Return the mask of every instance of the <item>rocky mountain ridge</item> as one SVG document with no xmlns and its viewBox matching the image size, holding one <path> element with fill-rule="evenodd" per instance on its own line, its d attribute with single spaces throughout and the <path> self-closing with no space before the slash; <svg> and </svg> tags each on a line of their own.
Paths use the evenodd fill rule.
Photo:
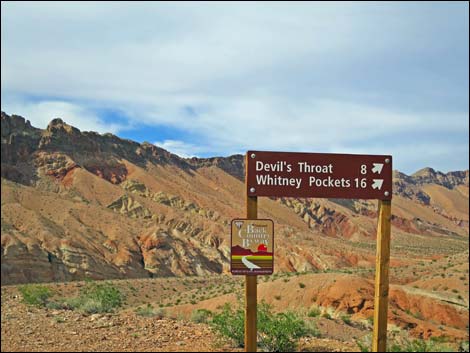
<svg viewBox="0 0 470 353">
<path fill-rule="evenodd" d="M 59 151 L 67 154 L 75 160 L 82 161 L 96 154 L 123 158 L 137 164 L 145 165 L 146 161 L 175 164 L 182 168 L 198 168 L 215 166 L 244 181 L 244 155 L 235 155 L 224 157 L 198 158 L 182 158 L 150 143 L 145 142 L 141 144 L 131 140 L 119 138 L 118 136 L 108 133 L 102 135 L 92 131 L 81 131 L 57 118 L 52 120 L 45 130 L 33 127 L 29 120 L 17 115 L 9 115 L 1 111 L 2 164 L 13 164 L 23 159 L 28 155 L 39 150 L 50 151 Z M 392 174 L 396 185 L 409 184 L 413 185 L 434 184 L 441 185 L 449 189 L 459 185 L 469 185 L 469 170 L 463 171 L 453 171 L 445 173 L 426 167 L 409 176 L 396 170 Z M 115 183 L 124 181 L 117 179 Z M 394 191 L 399 193 L 401 189 Z"/>
<path fill-rule="evenodd" d="M 53 119 L 45 130 L 36 129 L 23 117 L 1 113 L 2 235 L 2 283 L 107 278 L 191 275 L 228 272 L 229 265 L 229 221 L 244 214 L 244 156 L 185 159 L 149 143 L 139 143 L 108 134 L 81 131 L 59 119 Z M 277 230 L 276 266 L 279 271 L 304 271 L 353 266 L 372 266 L 375 260 L 371 247 L 375 238 L 376 206 L 374 201 L 282 198 L 277 200 L 264 198 L 260 202 L 260 216 L 275 219 Z M 409 236 L 453 237 L 448 246 L 461 247 L 468 238 L 468 171 L 443 173 L 426 168 L 410 176 L 394 171 L 394 203 L 392 223 L 397 237 L 409 240 Z"/>
</svg>

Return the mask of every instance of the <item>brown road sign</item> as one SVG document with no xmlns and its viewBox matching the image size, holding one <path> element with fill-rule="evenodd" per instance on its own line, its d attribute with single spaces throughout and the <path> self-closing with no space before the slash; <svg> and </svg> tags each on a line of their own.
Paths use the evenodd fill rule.
<svg viewBox="0 0 470 353">
<path fill-rule="evenodd" d="M 247 177 L 246 184 L 248 196 L 297 197 L 377 199 L 382 200 L 392 200 L 392 157 L 388 155 L 366 155 L 280 152 L 247 151 Z"/>
<path fill-rule="evenodd" d="M 231 273 L 234 275 L 269 275 L 273 273 L 274 241 L 274 225 L 272 220 L 266 219 L 233 219 L 231 225 Z"/>
</svg>

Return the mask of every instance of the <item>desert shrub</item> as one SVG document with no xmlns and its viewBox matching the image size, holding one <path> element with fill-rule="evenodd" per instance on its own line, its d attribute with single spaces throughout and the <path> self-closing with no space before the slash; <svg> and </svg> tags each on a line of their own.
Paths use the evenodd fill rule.
<svg viewBox="0 0 470 353">
<path fill-rule="evenodd" d="M 230 304 L 226 303 L 223 307 L 221 312 L 214 315 L 211 322 L 211 326 L 220 334 L 225 337 L 233 341 L 236 347 L 244 347 L 244 312 L 241 308 L 233 309 Z"/>
<path fill-rule="evenodd" d="M 306 321 L 305 321 L 307 336 L 314 337 L 321 337 L 321 333 L 314 321 L 310 320 Z"/>
<path fill-rule="evenodd" d="M 358 345 L 360 352 L 368 352 L 371 350 L 372 346 L 372 339 L 371 334 L 368 334 L 360 339 L 356 340 L 356 344 Z"/>
<path fill-rule="evenodd" d="M 318 331 L 313 323 L 307 325 L 300 316 L 293 312 L 279 313 L 273 313 L 271 307 L 263 301 L 258 307 L 257 327 L 258 329 L 258 344 L 263 351 L 280 352 L 294 351 L 296 347 L 298 338 L 308 335 L 315 336 L 319 335 Z M 220 313 L 214 314 L 211 323 L 212 327 L 223 336 L 231 339 L 237 347 L 244 347 L 244 310 L 239 308 L 234 309 L 227 303 Z"/>
<path fill-rule="evenodd" d="M 19 290 L 22 295 L 24 302 L 31 305 L 40 306 L 46 306 L 50 297 L 51 297 L 53 293 L 51 289 L 47 287 L 42 285 L 27 284 L 19 287 Z"/>
<path fill-rule="evenodd" d="M 113 312 L 115 307 L 119 307 L 122 305 L 120 304 L 115 304 L 111 301 L 105 301 L 108 299 L 93 298 L 89 298 L 83 303 L 82 310 L 87 313 L 106 313 Z"/>
<path fill-rule="evenodd" d="M 321 312 L 321 310 L 317 307 L 312 307 L 309 311 L 307 315 L 309 316 L 307 317 L 316 317 L 320 316 Z"/>
<path fill-rule="evenodd" d="M 80 295 L 77 297 L 65 300 L 65 303 L 68 308 L 90 314 L 112 312 L 114 309 L 122 306 L 123 296 L 119 290 L 109 283 L 101 283 L 89 282 L 80 291 Z"/>
<path fill-rule="evenodd" d="M 156 311 L 153 307 L 153 306 L 149 304 L 146 306 L 142 307 L 138 307 L 135 311 L 136 315 L 146 317 L 152 317 L 156 316 Z"/>
<path fill-rule="evenodd" d="M 327 311 L 325 311 L 322 315 L 322 317 L 328 319 L 332 319 L 332 318 L 331 314 Z"/>
<path fill-rule="evenodd" d="M 448 352 L 453 350 L 438 339 L 432 337 L 428 340 L 420 339 L 411 339 L 405 338 L 397 340 L 391 340 L 388 345 L 388 351 L 393 352 Z"/>
<path fill-rule="evenodd" d="M 459 352 L 469 352 L 469 342 L 468 340 L 466 341 L 462 341 L 459 346 Z"/>
<path fill-rule="evenodd" d="M 351 325 L 351 317 L 348 315 L 343 315 L 342 314 L 341 319 L 345 324 L 350 325 Z"/>
<path fill-rule="evenodd" d="M 54 319 L 56 323 L 64 323 L 65 321 L 65 319 L 64 318 L 59 316 L 55 316 Z"/>
<path fill-rule="evenodd" d="M 303 283 L 299 283 L 299 287 L 303 289 L 304 288 L 307 286 Z"/>
<path fill-rule="evenodd" d="M 198 309 L 193 311 L 191 317 L 191 321 L 195 322 L 196 323 L 207 323 L 212 315 L 212 313 L 210 310 L 204 309 Z"/>
<path fill-rule="evenodd" d="M 304 321 L 300 316 L 293 312 L 278 313 L 274 314 L 271 310 L 271 306 L 263 302 L 259 305 L 258 314 L 258 342 L 260 346 L 264 351 L 277 352 L 285 352 L 294 351 L 297 346 L 297 342 L 298 338 L 310 334 Z"/>
<path fill-rule="evenodd" d="M 64 304 L 62 302 L 58 301 L 52 301 L 48 300 L 46 306 L 46 308 L 53 310 L 57 310 L 64 309 Z"/>
</svg>

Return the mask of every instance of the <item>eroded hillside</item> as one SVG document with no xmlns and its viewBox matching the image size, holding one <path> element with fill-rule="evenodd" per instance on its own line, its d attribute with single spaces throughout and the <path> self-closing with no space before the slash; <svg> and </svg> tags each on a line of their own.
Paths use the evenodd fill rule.
<svg viewBox="0 0 470 353">
<path fill-rule="evenodd" d="M 228 272 L 229 223 L 232 218 L 244 216 L 243 155 L 205 159 L 184 159 L 148 143 L 141 144 L 112 135 L 82 132 L 59 119 L 53 119 L 45 130 L 34 128 L 22 117 L 1 113 L 1 138 L 2 203 L 1 208 L 2 284 L 77 280 L 87 278 L 128 278 L 182 275 L 199 275 Z M 372 268 L 375 259 L 376 202 L 356 200 L 276 199 L 260 198 L 260 216 L 273 219 L 276 225 L 276 271 L 309 271 L 351 267 Z M 427 168 L 411 176 L 394 172 L 392 266 L 412 266 L 420 259 L 429 260 L 464 251 L 468 246 L 468 171 L 443 174 Z"/>
</svg>

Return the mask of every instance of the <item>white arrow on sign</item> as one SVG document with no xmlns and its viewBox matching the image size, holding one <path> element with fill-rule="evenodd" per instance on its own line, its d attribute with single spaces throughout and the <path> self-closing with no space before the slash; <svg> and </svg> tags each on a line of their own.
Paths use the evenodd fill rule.
<svg viewBox="0 0 470 353">
<path fill-rule="evenodd" d="M 383 164 L 379 163 L 373 163 L 372 173 L 376 173 L 380 174 L 382 170 L 383 166 Z"/>
<path fill-rule="evenodd" d="M 383 184 L 383 179 L 373 179 L 373 181 L 372 188 L 374 189 L 378 189 L 380 190 Z"/>
</svg>

